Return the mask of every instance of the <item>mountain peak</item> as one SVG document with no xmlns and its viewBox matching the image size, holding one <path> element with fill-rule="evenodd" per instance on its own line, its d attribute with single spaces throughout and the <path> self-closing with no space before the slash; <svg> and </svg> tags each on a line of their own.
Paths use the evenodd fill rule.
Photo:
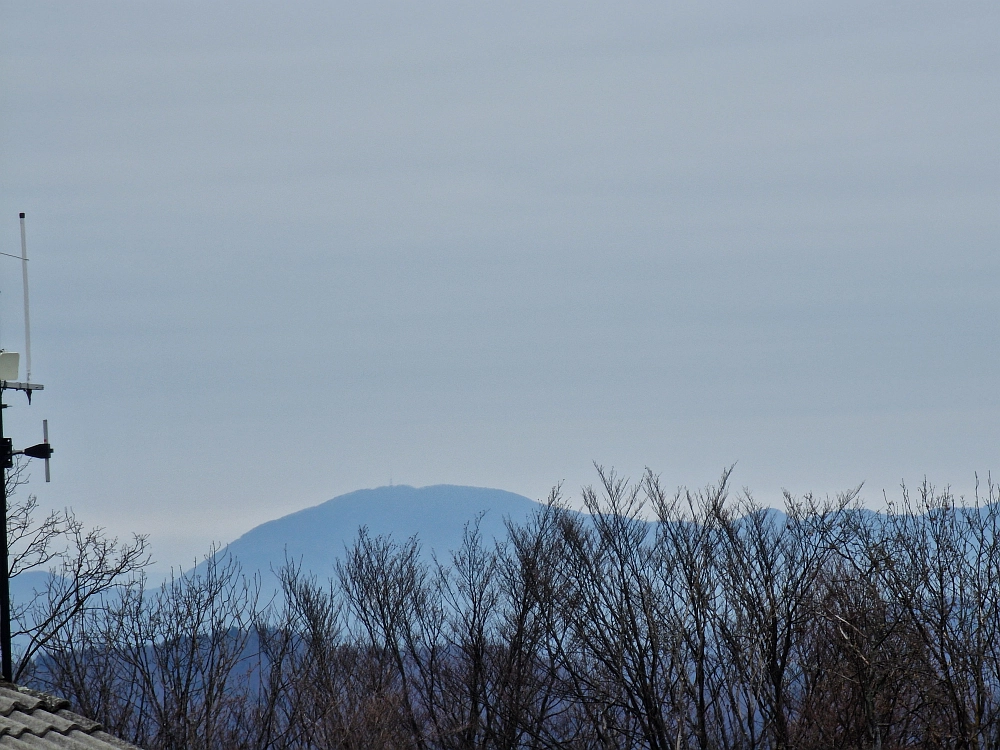
<svg viewBox="0 0 1000 750">
<path fill-rule="evenodd" d="M 541 506 L 529 498 L 499 489 L 449 485 L 436 485 L 418 488 L 407 485 L 392 485 L 354 491 L 257 526 L 230 544 L 225 550 L 240 560 L 246 573 L 260 572 L 265 579 L 270 571 L 279 569 L 287 559 L 302 562 L 303 569 L 321 576 L 332 575 L 335 561 L 353 541 L 361 527 L 367 527 L 372 536 L 390 536 L 400 542 L 416 535 L 425 550 L 436 552 L 442 559 L 461 544 L 464 527 L 481 516 L 480 528 L 484 539 L 503 538 L 505 534 L 504 520 L 508 518 L 520 523 Z"/>
</svg>

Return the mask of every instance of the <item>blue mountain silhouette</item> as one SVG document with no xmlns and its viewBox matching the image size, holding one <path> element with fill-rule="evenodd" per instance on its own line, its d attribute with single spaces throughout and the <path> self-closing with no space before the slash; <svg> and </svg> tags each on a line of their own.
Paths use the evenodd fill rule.
<svg viewBox="0 0 1000 750">
<path fill-rule="evenodd" d="M 390 536 L 401 543 L 416 535 L 425 553 L 433 551 L 442 562 L 448 560 L 448 553 L 460 546 L 466 525 L 480 517 L 480 533 L 486 542 L 506 537 L 505 518 L 521 524 L 541 505 L 529 498 L 502 490 L 452 485 L 438 485 L 419 488 L 402 485 L 354 491 L 320 504 L 259 525 L 228 545 L 223 551 L 239 559 L 245 573 L 260 572 L 266 586 L 272 570 L 278 570 L 286 559 L 301 563 L 303 569 L 323 578 L 333 575 L 335 561 L 356 538 L 359 528 L 366 526 L 371 535 Z"/>
</svg>

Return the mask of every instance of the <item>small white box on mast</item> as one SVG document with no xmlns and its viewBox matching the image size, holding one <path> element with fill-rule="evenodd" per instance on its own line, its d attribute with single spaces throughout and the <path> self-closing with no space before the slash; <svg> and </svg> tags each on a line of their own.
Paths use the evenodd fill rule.
<svg viewBox="0 0 1000 750">
<path fill-rule="evenodd" d="M 0 381 L 16 381 L 19 376 L 19 353 L 0 350 Z"/>
</svg>

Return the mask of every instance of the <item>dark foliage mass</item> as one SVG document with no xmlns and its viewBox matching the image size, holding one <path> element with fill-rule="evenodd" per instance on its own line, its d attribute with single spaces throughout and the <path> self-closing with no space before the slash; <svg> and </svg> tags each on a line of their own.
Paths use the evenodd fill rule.
<svg viewBox="0 0 1000 750">
<path fill-rule="evenodd" d="M 242 576 L 235 561 L 215 558 L 201 571 L 176 578 L 152 593 L 138 582 L 77 613 L 47 641 L 33 663 L 35 685 L 66 697 L 120 736 L 147 748 L 456 748 L 790 748 L 1000 748 L 1000 508 L 995 487 L 968 506 L 926 484 L 883 514 L 864 511 L 853 492 L 834 499 L 786 496 L 784 512 L 761 508 L 747 492 L 730 494 L 727 475 L 704 490 L 667 493 L 652 473 L 635 485 L 602 471 L 600 486 L 584 493 L 588 514 L 567 510 L 557 490 L 526 525 L 510 525 L 503 544 L 486 544 L 471 523 L 461 547 L 445 561 L 422 554 L 417 541 L 372 537 L 363 528 L 339 563 L 334 581 L 318 581 L 290 563 L 281 573 L 284 594 L 276 601 L 259 602 L 257 583 Z"/>
</svg>

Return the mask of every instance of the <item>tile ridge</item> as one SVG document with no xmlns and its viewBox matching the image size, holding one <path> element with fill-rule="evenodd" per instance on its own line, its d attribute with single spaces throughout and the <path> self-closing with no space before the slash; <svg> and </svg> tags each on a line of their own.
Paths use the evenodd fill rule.
<svg viewBox="0 0 1000 750">
<path fill-rule="evenodd" d="M 70 701 L 64 698 L 30 688 L 11 683 L 7 683 L 2 686 L 39 701 L 44 709 L 52 713 L 68 709 L 71 705 Z"/>
<path fill-rule="evenodd" d="M 35 704 L 23 703 L 17 700 L 13 700 L 5 709 L 0 710 L 0 717 L 9 718 L 15 711 L 19 711 L 23 713 L 30 714 L 35 710 L 41 706 L 35 702 Z"/>
<path fill-rule="evenodd" d="M 99 731 L 103 731 L 99 724 L 89 728 L 73 721 L 69 726 L 61 729 L 53 725 L 49 724 L 40 729 L 36 729 L 26 725 L 22 725 L 16 730 L 10 727 L 4 727 L 0 728 L 0 737 L 8 736 L 15 739 L 19 739 L 27 735 L 33 737 L 44 738 L 51 733 L 66 737 L 75 731 L 88 735 L 91 735 Z"/>
</svg>

